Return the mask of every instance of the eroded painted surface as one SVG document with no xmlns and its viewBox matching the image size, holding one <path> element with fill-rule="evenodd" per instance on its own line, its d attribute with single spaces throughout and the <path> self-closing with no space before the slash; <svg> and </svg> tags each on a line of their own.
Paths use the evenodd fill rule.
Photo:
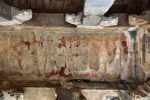
<svg viewBox="0 0 150 100">
<path fill-rule="evenodd" d="M 139 80 L 146 80 L 150 78 L 150 35 L 147 30 L 140 30 L 136 33 L 138 34 L 136 38 L 137 38 L 136 43 L 137 41 L 137 51 L 136 56 L 137 54 L 136 59 L 137 71 L 137 75 Z M 142 69 L 142 73 L 141 71 Z"/>
<path fill-rule="evenodd" d="M 60 30 L 50 31 L 40 31 L 35 30 L 35 31 L 30 30 L 28 31 L 1 31 L 0 34 L 0 73 L 0 77 L 13 78 L 18 78 L 23 77 L 32 79 L 33 78 L 44 78 L 50 80 L 62 80 L 60 81 L 67 80 L 78 79 L 85 80 L 83 79 L 94 81 L 109 81 L 107 82 L 122 81 L 133 82 L 137 79 L 136 70 L 136 49 L 137 39 L 137 34 L 136 30 L 132 32 L 124 31 L 113 31 L 115 32 L 110 31 L 106 32 L 102 30 L 100 31 L 93 31 L 87 32 L 75 30 L 73 31 L 64 31 Z"/>
</svg>

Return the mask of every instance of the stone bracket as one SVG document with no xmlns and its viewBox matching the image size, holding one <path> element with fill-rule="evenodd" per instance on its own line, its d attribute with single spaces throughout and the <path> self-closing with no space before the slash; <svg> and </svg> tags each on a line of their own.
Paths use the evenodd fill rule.
<svg viewBox="0 0 150 100">
<path fill-rule="evenodd" d="M 0 16 L 5 17 L 3 18 L 11 20 L 11 7 L 5 4 L 3 0 L 1 0 L 0 3 Z"/>
</svg>

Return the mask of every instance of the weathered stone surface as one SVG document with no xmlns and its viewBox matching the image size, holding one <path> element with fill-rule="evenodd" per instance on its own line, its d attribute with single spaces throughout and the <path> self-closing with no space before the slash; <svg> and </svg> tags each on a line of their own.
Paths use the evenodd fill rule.
<svg viewBox="0 0 150 100">
<path fill-rule="evenodd" d="M 32 99 L 39 100 L 56 100 L 56 96 L 55 89 L 49 88 L 25 88 L 24 96 L 24 100 L 34 100 Z"/>
<path fill-rule="evenodd" d="M 145 45 L 142 40 L 144 35 L 149 34 L 143 30 L 145 29 L 140 29 L 138 32 L 130 30 L 131 31 L 124 31 L 129 28 L 108 28 L 101 30 L 86 30 L 70 28 L 58 28 L 28 27 L 15 27 L 15 28 L 7 27 L 0 27 L 1 31 L 0 32 L 0 76 L 1 80 L 13 81 L 17 80 L 22 81 L 30 81 L 47 80 L 51 82 L 60 82 L 72 80 L 81 80 L 111 82 L 117 82 L 124 81 L 128 83 L 134 83 L 139 80 L 142 82 L 146 80 L 144 77 L 149 74 L 145 74 L 143 68 L 145 68 L 144 64 L 138 62 L 143 62 L 146 56 L 140 55 L 146 52 L 141 50 L 141 44 Z M 14 86 L 20 85 L 18 86 L 25 85 L 25 83 L 18 83 Z M 42 82 L 41 86 L 47 86 L 48 84 Z M 149 64 L 149 60 L 146 60 L 145 64 Z M 30 83 L 30 86 L 38 85 Z M 140 60 L 138 56 L 143 56 Z"/>
</svg>

